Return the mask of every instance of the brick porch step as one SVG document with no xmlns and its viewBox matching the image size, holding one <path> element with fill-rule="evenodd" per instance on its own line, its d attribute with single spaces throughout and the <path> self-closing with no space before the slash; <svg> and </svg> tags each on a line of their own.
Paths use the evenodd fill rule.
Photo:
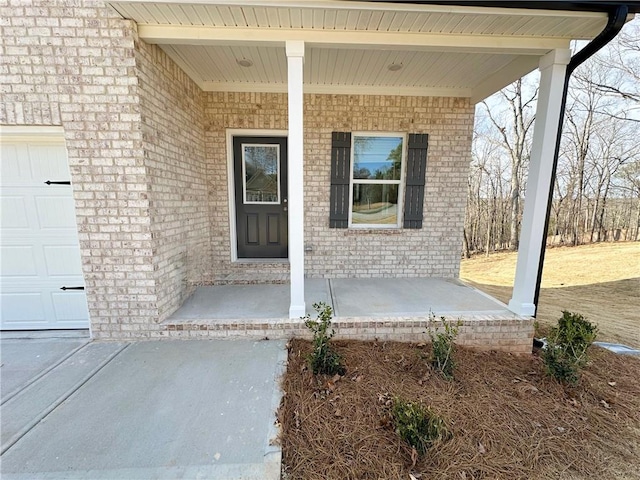
<svg viewBox="0 0 640 480">
<path fill-rule="evenodd" d="M 289 284 L 289 273 L 250 273 L 240 272 L 238 273 L 232 273 L 216 277 L 213 282 L 213 285 L 249 285 L 272 284 Z"/>
</svg>

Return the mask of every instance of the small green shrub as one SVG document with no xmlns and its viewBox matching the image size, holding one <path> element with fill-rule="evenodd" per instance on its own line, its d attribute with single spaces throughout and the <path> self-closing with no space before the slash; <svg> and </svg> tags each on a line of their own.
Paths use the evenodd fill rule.
<svg viewBox="0 0 640 480">
<path fill-rule="evenodd" d="M 455 348 L 455 342 L 461 322 L 459 320 L 455 325 L 446 322 L 445 317 L 440 317 L 441 327 L 434 327 L 435 319 L 435 315 L 431 314 L 430 316 L 428 332 L 431 339 L 432 346 L 431 363 L 433 367 L 443 375 L 446 379 L 452 379 L 455 366 L 454 354 Z"/>
<path fill-rule="evenodd" d="M 559 346 L 548 340 L 547 347 L 543 350 L 542 357 L 546 373 L 550 376 L 561 382 L 569 384 L 576 384 L 579 378 L 579 368 L 575 361 Z"/>
<path fill-rule="evenodd" d="M 393 401 L 392 412 L 392 416 L 396 433 L 420 454 L 424 454 L 428 448 L 437 442 L 449 439 L 451 435 L 443 419 L 426 407 L 419 403 L 411 402 L 395 397 Z"/>
<path fill-rule="evenodd" d="M 558 321 L 558 326 L 552 330 L 551 336 L 555 337 L 556 343 L 566 346 L 567 350 L 580 366 L 584 366 L 587 360 L 587 350 L 596 338 L 598 331 L 597 326 L 588 321 L 581 314 L 562 311 L 563 315 Z"/>
<path fill-rule="evenodd" d="M 579 314 L 563 311 L 563 315 L 558 321 L 558 325 L 552 328 L 547 339 L 547 345 L 542 354 L 542 358 L 547 374 L 564 383 L 575 384 L 579 378 L 579 371 L 588 361 L 588 349 L 597 336 L 598 328 Z"/>
<path fill-rule="evenodd" d="M 342 357 L 336 352 L 333 349 L 329 343 L 335 332 L 331 325 L 331 321 L 333 312 L 331 307 L 322 302 L 312 304 L 317 314 L 317 319 L 312 319 L 309 314 L 301 318 L 304 320 L 305 326 L 311 330 L 313 334 L 313 350 L 307 358 L 310 367 L 314 374 L 344 375 L 345 369 L 342 363 Z"/>
</svg>

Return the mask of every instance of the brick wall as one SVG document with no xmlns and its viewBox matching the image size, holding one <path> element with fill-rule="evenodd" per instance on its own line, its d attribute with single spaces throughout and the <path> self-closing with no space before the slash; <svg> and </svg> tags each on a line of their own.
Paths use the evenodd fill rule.
<svg viewBox="0 0 640 480">
<path fill-rule="evenodd" d="M 27 0 L 8 0 L 0 8 L 2 23 L 2 98 L 0 104 L 0 123 L 7 125 L 60 125 L 64 128 L 74 193 L 84 275 L 93 332 L 96 337 L 126 336 L 141 330 L 158 315 L 157 297 L 153 281 L 152 244 L 148 199 L 148 184 L 145 171 L 134 50 L 135 31 L 132 24 L 119 18 L 112 10 L 101 7 L 99 2 Z"/>
<path fill-rule="evenodd" d="M 194 290 L 194 285 L 211 282 L 210 220 L 207 199 L 206 167 L 204 148 L 204 108 L 201 99 L 202 91 L 159 47 L 139 41 L 136 51 L 145 163 L 150 188 L 148 193 L 154 250 L 153 255 L 156 290 L 158 297 L 159 321 L 173 312 Z"/>
<path fill-rule="evenodd" d="M 158 329 L 157 322 L 172 312 L 198 283 L 206 282 L 211 275 L 210 243 L 203 133 L 203 111 L 199 88 L 158 48 L 138 40 L 134 24 L 124 20 L 100 2 L 80 0 L 9 0 L 0 7 L 2 45 L 0 123 L 4 125 L 56 125 L 64 128 L 74 194 L 84 275 L 93 334 L 98 338 L 143 337 Z"/>
<path fill-rule="evenodd" d="M 466 178 L 469 166 L 474 110 L 467 99 L 455 98 L 346 95 L 305 95 L 305 244 L 313 249 L 306 253 L 305 270 L 308 277 L 359 277 L 424 276 L 457 277 L 459 272 L 462 231 L 466 201 Z M 423 228 L 419 230 L 391 229 L 387 230 L 333 229 L 328 228 L 331 137 L 332 131 L 374 131 L 429 134 L 429 145 Z M 227 173 L 226 129 L 287 129 L 287 107 L 285 94 L 235 93 L 205 93 L 206 137 L 210 173 L 212 242 L 215 268 L 218 273 L 257 267 L 230 263 L 230 255 Z M 282 269 L 281 265 L 260 265 L 259 268 Z"/>
</svg>

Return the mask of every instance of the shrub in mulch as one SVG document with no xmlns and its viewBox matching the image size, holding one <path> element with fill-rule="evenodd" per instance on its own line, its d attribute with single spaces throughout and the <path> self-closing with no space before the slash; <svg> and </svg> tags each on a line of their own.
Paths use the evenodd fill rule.
<svg viewBox="0 0 640 480">
<path fill-rule="evenodd" d="M 334 347 L 344 361 L 346 375 L 314 375 L 308 368 L 306 357 L 313 348 L 310 342 L 298 339 L 290 341 L 288 367 L 282 385 L 285 395 L 278 415 L 282 426 L 283 474 L 284 480 L 345 479 L 482 479 L 584 479 L 599 478 L 640 479 L 640 358 L 620 356 L 593 346 L 589 361 L 576 385 L 564 385 L 545 375 L 541 360 L 537 355 L 517 356 L 496 352 L 479 352 L 460 347 L 456 351 L 456 373 L 454 381 L 445 379 L 431 367 L 431 346 L 391 342 L 335 342 Z M 431 408 L 447 421 L 449 437 L 416 456 L 414 448 L 400 438 L 389 418 L 388 398 L 401 397 Z"/>
</svg>

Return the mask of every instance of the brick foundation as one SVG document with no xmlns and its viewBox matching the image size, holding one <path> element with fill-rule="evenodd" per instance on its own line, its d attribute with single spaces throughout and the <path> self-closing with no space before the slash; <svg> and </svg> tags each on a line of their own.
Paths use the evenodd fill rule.
<svg viewBox="0 0 640 480">
<path fill-rule="evenodd" d="M 533 319 L 523 317 L 492 315 L 465 315 L 453 318 L 444 317 L 447 323 L 460 324 L 456 344 L 480 350 L 494 350 L 520 354 L 531 354 L 534 330 Z M 296 337 L 311 339 L 310 333 L 301 320 L 278 319 L 225 320 L 166 323 L 162 325 L 162 329 L 153 335 L 162 338 L 192 339 L 197 338 L 267 338 L 271 339 Z M 386 317 L 360 318 L 335 318 L 332 324 L 336 331 L 335 339 L 347 339 L 416 342 L 430 341 L 427 332 L 429 317 Z"/>
</svg>

